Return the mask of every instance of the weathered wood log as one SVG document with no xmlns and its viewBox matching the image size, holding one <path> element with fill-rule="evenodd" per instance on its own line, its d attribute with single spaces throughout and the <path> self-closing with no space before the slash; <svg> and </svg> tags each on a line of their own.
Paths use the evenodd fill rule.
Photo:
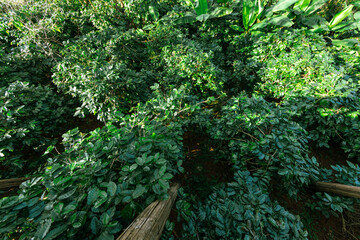
<svg viewBox="0 0 360 240">
<path fill-rule="evenodd" d="M 332 193 L 344 196 L 356 198 L 360 198 L 360 187 L 353 186 L 336 183 L 318 182 L 317 182 L 312 185 L 312 187 L 316 190 L 331 193 Z"/>
<path fill-rule="evenodd" d="M 11 178 L 13 179 L 8 179 L 0 180 L 0 190 L 4 190 L 9 189 L 13 187 L 17 187 L 23 182 L 29 179 L 27 178 Z"/>
<path fill-rule="evenodd" d="M 167 200 L 163 201 L 158 200 L 150 204 L 124 231 L 116 240 L 158 240 L 161 236 L 164 227 L 167 219 L 168 219 L 172 206 L 174 203 L 177 195 L 177 191 L 179 187 L 179 184 L 174 184 L 169 191 L 169 197 Z"/>
</svg>

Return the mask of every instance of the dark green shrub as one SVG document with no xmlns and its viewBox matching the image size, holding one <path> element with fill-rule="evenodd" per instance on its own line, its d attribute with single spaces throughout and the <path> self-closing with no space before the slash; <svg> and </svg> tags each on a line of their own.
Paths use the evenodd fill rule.
<svg viewBox="0 0 360 240">
<path fill-rule="evenodd" d="M 167 197 L 167 192 L 170 181 L 174 175 L 183 172 L 182 164 L 183 160 L 182 141 L 182 120 L 174 121 L 175 117 L 186 120 L 190 117 L 190 113 L 198 108 L 186 94 L 186 88 L 175 89 L 166 95 L 162 93 L 158 86 L 153 86 L 154 98 L 146 103 L 139 105 L 133 115 L 118 116 L 117 126 L 109 124 L 88 134 L 79 133 L 78 129 L 74 129 L 63 135 L 63 144 L 66 150 L 61 154 L 49 159 L 48 164 L 45 171 L 36 183 L 32 183 L 35 179 L 22 183 L 20 195 L 0 200 L 0 236 L 7 239 L 18 234 L 22 236 L 49 239 L 64 239 L 87 238 L 112 239 L 131 222 L 136 213 L 140 211 L 157 198 L 163 199 Z"/>
<path fill-rule="evenodd" d="M 359 158 L 360 149 L 359 118 L 360 101 L 357 93 L 353 93 L 345 97 L 339 97 L 317 98 L 312 97 L 291 99 L 285 103 L 284 108 L 289 107 L 294 115 L 294 119 L 309 131 L 309 138 L 315 142 L 319 146 L 329 147 L 329 141 L 334 140 L 340 143 L 342 148 L 349 153 L 349 157 Z"/>
<path fill-rule="evenodd" d="M 21 151 L 31 149 L 37 151 L 44 151 L 48 145 L 56 143 L 56 135 L 63 129 L 66 122 L 65 117 L 71 115 L 72 111 L 69 107 L 71 103 L 66 103 L 64 98 L 56 95 L 52 90 L 46 87 L 32 85 L 28 83 L 18 81 L 11 84 L 7 87 L 0 88 L 0 154 L 1 164 L 7 166 L 11 166 L 12 172 L 5 171 L 1 174 L 1 178 L 10 174 L 15 174 L 22 169 L 24 164 L 29 164 L 26 160 L 21 158 Z M 35 170 L 41 162 L 34 162 Z"/>
<path fill-rule="evenodd" d="M 22 183 L 22 195 L 4 198 L 0 202 L 0 209 L 2 218 L 0 231 L 3 238 L 8 239 L 7 234 L 14 234 L 18 232 L 24 237 L 40 239 L 64 239 L 87 238 L 111 239 L 129 224 L 136 212 L 153 201 L 156 197 L 165 199 L 169 185 L 169 181 L 180 166 L 181 162 L 181 145 L 178 139 L 181 132 L 175 128 L 165 127 L 152 123 L 144 125 L 134 126 L 129 125 L 122 128 L 117 128 L 111 125 L 96 130 L 85 136 L 78 133 L 77 129 L 70 131 L 64 135 L 65 152 L 49 160 L 48 166 L 40 181 L 33 187 L 30 181 Z M 34 193 L 35 189 L 40 189 Z"/>
<path fill-rule="evenodd" d="M 98 114 L 99 119 L 106 120 L 111 119 L 111 115 L 116 112 L 128 112 L 130 108 L 135 106 L 140 102 L 144 102 L 148 100 L 151 93 L 150 86 L 152 86 L 160 75 L 154 71 L 151 59 L 156 58 L 160 51 L 161 47 L 168 44 L 176 35 L 177 31 L 170 27 L 160 25 L 151 31 L 135 30 L 124 31 L 124 29 L 108 29 L 99 31 L 95 31 L 81 37 L 79 40 L 67 43 L 62 53 L 64 57 L 62 61 L 58 64 L 57 69 L 54 75 L 54 81 L 60 89 L 77 97 L 81 100 L 83 106 L 79 110 L 78 114 L 82 114 L 83 110 L 86 109 L 93 113 Z M 170 30 L 172 34 L 165 34 Z"/>
<path fill-rule="evenodd" d="M 197 238 L 206 239 L 307 239 L 307 231 L 303 229 L 303 225 L 300 221 L 299 217 L 290 213 L 277 203 L 270 200 L 267 189 L 268 189 L 270 179 L 267 175 L 256 174 L 252 176 L 248 171 L 238 171 L 235 175 L 235 181 L 231 183 L 221 185 L 213 189 L 213 193 L 209 197 L 204 203 L 200 203 L 194 206 L 188 222 L 184 225 L 184 229 L 182 239 L 193 239 Z"/>
<path fill-rule="evenodd" d="M 225 81 L 223 71 L 216 66 L 213 62 L 214 54 L 212 51 L 204 51 L 202 46 L 190 41 L 181 44 L 164 47 L 160 57 L 163 65 L 163 75 L 160 83 L 166 87 L 177 86 L 184 83 L 188 83 L 195 88 L 195 93 L 199 92 L 206 96 L 213 95 L 222 92 L 222 87 Z"/>
<path fill-rule="evenodd" d="M 306 132 L 300 125 L 292 121 L 287 111 L 280 108 L 273 103 L 269 103 L 260 97 L 254 96 L 250 98 L 243 93 L 239 96 L 231 99 L 223 108 L 221 114 L 221 118 L 215 120 L 215 126 L 211 133 L 214 139 L 218 139 L 222 141 L 222 150 L 226 158 L 231 159 L 237 169 L 257 171 L 258 170 L 268 171 L 272 177 L 281 178 L 281 184 L 290 196 L 295 196 L 301 187 L 306 185 L 318 178 L 318 164 L 315 158 L 310 159 L 308 156 L 307 137 Z"/>
<path fill-rule="evenodd" d="M 338 65 L 331 53 L 327 50 L 325 40 L 319 35 L 301 29 L 299 30 L 281 30 L 262 36 L 254 42 L 252 57 L 247 65 L 259 67 L 256 70 L 258 78 L 258 83 L 255 89 L 264 94 L 276 98 L 287 98 L 293 96 L 314 96 L 319 97 L 336 96 L 355 89 L 356 85 L 354 81 L 348 78 L 346 74 L 347 69 L 344 69 L 342 65 Z"/>
</svg>

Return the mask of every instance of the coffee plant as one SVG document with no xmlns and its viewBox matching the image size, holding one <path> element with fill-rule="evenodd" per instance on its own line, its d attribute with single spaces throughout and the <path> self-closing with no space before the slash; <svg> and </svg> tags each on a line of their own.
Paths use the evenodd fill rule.
<svg viewBox="0 0 360 240">
<path fill-rule="evenodd" d="M 267 102 L 260 97 L 254 96 L 251 98 L 243 94 L 238 97 L 231 99 L 227 105 L 223 107 L 221 119 L 214 120 L 216 125 L 213 131 L 214 139 L 220 139 L 226 146 L 225 154 L 234 164 L 236 169 L 246 169 L 256 171 L 260 169 L 265 170 L 275 177 L 280 179 L 290 196 L 295 196 L 300 187 L 318 179 L 319 174 L 318 169 L 318 164 L 315 158 L 308 158 L 306 130 L 290 119 L 288 113 L 275 105 Z"/>
<path fill-rule="evenodd" d="M 15 1 L 3 0 L 0 6 L 0 178 L 29 177 L 18 189 L 0 193 L 0 239 L 116 239 L 143 209 L 156 199 L 165 200 L 171 183 L 182 182 L 172 215 L 167 221 L 161 239 L 312 239 L 311 219 L 302 219 L 305 211 L 327 217 L 342 217 L 357 208 L 358 201 L 352 198 L 310 190 L 317 181 L 360 186 L 358 162 L 360 155 L 359 115 L 360 111 L 359 92 L 360 65 L 359 60 L 360 6 L 358 1 L 292 0 L 161 0 L 29 0 Z M 342 148 L 344 161 L 324 165 L 324 160 L 313 156 L 317 149 L 330 148 L 334 145 Z M 297 200 L 296 207 L 286 204 Z"/>
<path fill-rule="evenodd" d="M 299 217 L 290 213 L 277 203 L 270 200 L 267 189 L 269 185 L 269 177 L 260 174 L 253 176 L 247 171 L 238 171 L 235 175 L 234 182 L 221 185 L 213 189 L 213 192 L 205 202 L 195 206 L 194 212 L 191 212 L 190 219 L 184 227 L 185 233 L 182 237 L 184 239 L 192 239 L 201 237 L 203 239 L 301 239 L 306 239 L 308 233 L 304 229 Z"/>
<path fill-rule="evenodd" d="M 0 115 L 1 119 L 0 124 L 0 157 L 2 165 L 12 169 L 11 173 L 6 171 L 0 174 L 3 177 L 14 175 L 26 165 L 31 164 L 36 170 L 41 161 L 29 162 L 24 159 L 22 152 L 34 150 L 41 153 L 50 145 L 57 142 L 55 134 L 60 132 L 66 122 L 65 117 L 73 114 L 70 104 L 65 102 L 65 98 L 57 96 L 52 90 L 45 86 L 36 86 L 26 82 L 17 81 L 12 83 L 7 87 L 0 88 Z"/>
<path fill-rule="evenodd" d="M 344 92 L 349 92 L 357 88 L 358 83 L 347 74 L 344 64 L 339 64 L 335 59 L 331 53 L 326 47 L 326 41 L 319 35 L 309 32 L 304 29 L 299 30 L 280 30 L 273 33 L 269 33 L 255 41 L 253 50 L 248 65 L 254 71 L 256 71 L 256 79 L 258 82 L 255 90 L 267 96 L 279 99 L 297 96 L 309 96 L 322 97 L 338 95 Z"/>
</svg>

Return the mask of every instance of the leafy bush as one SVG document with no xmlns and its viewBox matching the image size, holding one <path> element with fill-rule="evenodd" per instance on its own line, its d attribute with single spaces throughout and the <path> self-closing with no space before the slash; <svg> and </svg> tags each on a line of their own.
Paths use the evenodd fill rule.
<svg viewBox="0 0 360 240">
<path fill-rule="evenodd" d="M 319 146 L 329 147 L 329 141 L 332 140 L 339 142 L 344 150 L 349 153 L 349 157 L 354 157 L 359 158 L 360 148 L 359 123 L 359 113 L 360 105 L 359 98 L 357 93 L 353 93 L 345 97 L 314 98 L 314 97 L 290 99 L 284 106 L 291 108 L 294 115 L 294 119 L 304 126 L 309 132 L 309 138 L 315 142 Z"/>
<path fill-rule="evenodd" d="M 170 87 L 174 85 L 178 87 L 181 83 L 188 82 L 198 91 L 205 95 L 213 95 L 220 92 L 225 81 L 223 72 L 212 63 L 213 57 L 212 51 L 203 51 L 201 45 L 196 44 L 193 42 L 189 42 L 184 44 L 174 45 L 170 47 L 164 47 L 161 56 L 163 64 L 164 74 L 161 81 L 162 85 Z"/>
<path fill-rule="evenodd" d="M 309 158 L 308 140 L 320 146 L 329 146 L 329 141 L 336 140 L 351 157 L 358 158 L 360 150 L 359 125 L 359 72 L 358 35 L 360 12 L 356 12 L 359 5 L 330 4 L 329 10 L 324 0 L 292 1 L 220 0 L 216 1 L 154 0 L 85 0 L 24 0 L 21 4 L 11 1 L 0 2 L 0 94 L 0 152 L 3 165 L 20 169 L 32 165 L 38 176 L 22 184 L 19 193 L 0 199 L 0 239 L 114 239 L 144 207 L 156 198 L 165 200 L 169 185 L 175 175 L 186 172 L 178 178 L 193 183 L 201 182 L 201 187 L 188 186 L 190 199 L 180 199 L 177 205 L 186 222 L 181 238 L 234 239 L 306 239 L 307 234 L 300 220 L 269 197 L 274 189 L 294 198 L 314 181 L 336 181 L 346 184 L 358 185 L 359 166 L 332 166 L 332 170 L 320 168 L 315 158 Z M 188 175 L 182 165 L 184 156 L 190 156 L 183 147 L 182 136 L 185 131 L 196 138 L 190 141 L 186 138 L 183 144 L 203 144 L 197 133 L 206 136 L 206 162 L 218 161 L 234 170 L 235 178 L 223 184 L 211 181 L 215 189 L 208 188 L 207 176 Z M 76 128 L 63 135 L 64 150 L 48 159 L 47 165 L 43 161 L 45 155 L 37 159 L 28 150 L 39 156 L 67 126 L 63 119 L 70 114 L 85 116 L 88 111 L 106 123 L 105 127 L 84 135 Z M 317 192 L 307 206 L 330 215 L 350 210 L 354 200 Z M 174 223 L 167 223 L 164 238 L 173 239 Z M 82 103 L 80 108 L 75 104 L 62 94 L 69 94 Z M 196 168 L 205 161 L 198 161 L 192 168 Z M 53 154 L 51 145 L 45 153 Z"/>
<path fill-rule="evenodd" d="M 111 125 L 96 130 L 85 136 L 79 134 L 77 128 L 64 135 L 65 152 L 49 160 L 49 165 L 41 179 L 33 187 L 30 181 L 23 183 L 21 195 L 2 199 L 0 203 L 2 214 L 1 233 L 4 238 L 9 233 L 21 232 L 22 236 L 50 239 L 59 238 L 69 239 L 87 237 L 103 239 L 110 239 L 125 227 L 134 216 L 135 212 L 153 201 L 155 197 L 166 198 L 169 185 L 169 181 L 178 170 L 178 163 L 181 164 L 181 144 L 176 140 L 181 132 L 173 128 L 151 125 L 117 128 Z M 35 194 L 33 189 L 39 189 Z"/>
<path fill-rule="evenodd" d="M 287 98 L 291 96 L 314 96 L 318 97 L 335 96 L 354 90 L 357 86 L 353 80 L 346 77 L 346 70 L 341 65 L 337 65 L 333 56 L 326 48 L 326 43 L 322 36 L 303 30 L 280 30 L 274 33 L 269 33 L 255 41 L 252 53 L 252 57 L 249 61 L 255 63 L 247 65 L 258 67 L 257 74 L 259 78 L 256 90 L 275 98 Z"/>
<path fill-rule="evenodd" d="M 300 125 L 292 121 L 289 114 L 273 103 L 269 103 L 260 97 L 254 96 L 250 98 L 243 94 L 239 96 L 231 99 L 222 109 L 221 118 L 215 120 L 215 126 L 212 132 L 213 138 L 221 140 L 224 146 L 222 150 L 227 158 L 233 161 L 237 169 L 255 171 L 261 169 L 270 173 L 272 177 L 280 178 L 285 191 L 291 196 L 295 196 L 301 187 L 317 179 L 319 175 L 318 168 L 318 164 L 315 158 L 310 159 L 308 156 L 307 139 L 306 132 Z"/>
<path fill-rule="evenodd" d="M 252 176 L 248 171 L 238 171 L 235 175 L 235 181 L 231 183 L 221 185 L 213 189 L 213 192 L 205 202 L 195 205 L 189 221 L 184 227 L 184 231 L 182 239 L 192 239 L 196 238 L 213 239 L 307 239 L 307 232 L 303 229 L 303 225 L 300 221 L 299 217 L 292 214 L 287 211 L 276 202 L 272 202 L 269 197 L 267 189 L 269 185 L 270 178 L 260 174 Z"/>
<path fill-rule="evenodd" d="M 33 179 L 21 184 L 21 195 L 0 199 L 0 214 L 2 218 L 0 226 L 0 235 L 7 239 L 18 234 L 24 237 L 31 237 L 49 239 L 60 238 L 73 239 L 81 237 L 104 239 L 111 239 L 127 226 L 137 213 L 157 198 L 163 199 L 167 197 L 170 181 L 174 175 L 184 171 L 182 167 L 183 157 L 181 137 L 183 133 L 181 121 L 175 122 L 173 117 L 180 116 L 185 120 L 189 118 L 191 112 L 196 110 L 198 106 L 191 104 L 193 100 L 186 98 L 186 88 L 174 89 L 165 99 L 158 86 L 154 86 L 154 98 L 143 105 L 139 105 L 132 115 L 118 116 L 119 122 L 114 125 L 110 124 L 86 134 L 79 133 L 78 129 L 74 129 L 63 135 L 63 144 L 66 150 L 61 154 L 49 159 L 47 167 L 39 180 Z M 7 215 L 10 210 L 13 214 Z"/>
<path fill-rule="evenodd" d="M 64 98 L 54 95 L 53 91 L 47 87 L 39 86 L 35 86 L 25 82 L 18 81 L 11 84 L 7 87 L 0 88 L 0 130 L 0 145 L 1 163 L 6 166 L 11 166 L 13 173 L 7 173 L 7 171 L 1 174 L 1 177 L 17 173 L 26 164 L 31 164 L 35 166 L 40 164 L 40 162 L 30 163 L 21 158 L 21 152 L 28 147 L 37 151 L 44 151 L 48 145 L 53 144 L 57 141 L 56 136 L 66 123 L 65 116 L 69 116 L 72 112 L 69 102 L 66 103 Z"/>
<path fill-rule="evenodd" d="M 124 29 L 108 29 L 99 31 L 95 31 L 83 36 L 78 40 L 67 43 L 62 53 L 65 58 L 57 65 L 57 70 L 54 75 L 54 81 L 60 89 L 77 97 L 82 101 L 82 107 L 78 112 L 80 115 L 86 109 L 93 113 L 98 114 L 99 119 L 106 120 L 111 119 L 111 115 L 117 111 L 127 113 L 131 107 L 135 107 L 140 102 L 144 102 L 149 99 L 151 92 L 150 88 L 156 81 L 158 74 L 153 71 L 150 59 L 155 58 L 161 47 L 169 42 L 176 35 L 176 31 L 170 27 L 160 26 L 147 32 L 140 30 L 134 30 L 124 31 Z M 169 35 L 165 35 L 165 31 L 174 31 Z"/>
</svg>

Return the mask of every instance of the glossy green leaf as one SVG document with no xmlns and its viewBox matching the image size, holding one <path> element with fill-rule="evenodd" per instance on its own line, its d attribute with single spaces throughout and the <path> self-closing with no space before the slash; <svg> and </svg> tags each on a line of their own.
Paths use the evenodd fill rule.
<svg viewBox="0 0 360 240">
<path fill-rule="evenodd" d="M 69 191 L 59 196 L 58 199 L 61 200 L 66 199 L 70 197 L 76 192 L 77 188 L 78 187 L 73 187 L 72 190 Z"/>
<path fill-rule="evenodd" d="M 272 17 L 268 22 L 268 24 L 272 24 L 280 27 L 290 27 L 294 24 L 293 23 L 287 16 L 282 16 L 284 15 L 280 16 Z"/>
<path fill-rule="evenodd" d="M 356 39 L 346 39 L 338 40 L 334 39 L 336 40 L 332 40 L 332 44 L 336 46 L 347 47 L 352 47 L 356 45 L 359 45 L 360 44 L 358 40 Z"/>
<path fill-rule="evenodd" d="M 329 26 L 331 28 L 332 28 L 341 22 L 347 17 L 351 14 L 352 9 L 354 6 L 352 5 L 350 5 L 344 9 L 333 17 L 334 18 L 330 21 Z"/>
<path fill-rule="evenodd" d="M 294 6 L 294 10 L 305 11 L 306 9 L 310 4 L 311 0 L 300 0 L 296 2 Z"/>
<path fill-rule="evenodd" d="M 111 181 L 110 181 L 108 185 L 108 187 L 107 191 L 110 197 L 111 195 L 111 197 L 115 196 L 117 190 L 117 186 L 116 183 L 115 183 Z"/>
<path fill-rule="evenodd" d="M 281 0 L 278 2 L 272 7 L 271 12 L 275 12 L 273 13 L 280 11 L 288 9 L 291 5 L 295 4 L 298 0 Z"/>
<path fill-rule="evenodd" d="M 197 0 L 197 6 L 195 8 L 196 14 L 199 16 L 203 14 L 207 14 L 208 12 L 208 5 L 207 0 Z"/>
<path fill-rule="evenodd" d="M 61 214 L 61 212 L 64 206 L 64 203 L 60 202 L 58 203 L 54 206 L 54 210 L 57 214 Z"/>
<path fill-rule="evenodd" d="M 63 210 L 62 214 L 67 214 L 75 210 L 76 209 L 76 205 L 72 203 L 71 203 L 67 205 Z"/>
<path fill-rule="evenodd" d="M 217 17 L 221 17 L 231 14 L 233 11 L 233 9 L 224 7 L 218 7 L 213 11 L 212 11 L 210 15 Z"/>
<path fill-rule="evenodd" d="M 101 222 L 95 217 L 93 217 L 90 223 L 91 232 L 95 235 L 100 231 L 101 227 Z"/>
<path fill-rule="evenodd" d="M 55 239 L 60 235 L 65 232 L 68 227 L 67 224 L 59 224 L 61 225 L 57 227 L 49 232 L 44 239 L 45 240 L 51 240 Z"/>
<path fill-rule="evenodd" d="M 306 15 L 310 15 L 314 13 L 320 9 L 321 7 L 327 3 L 327 0 L 312 0 L 310 6 L 306 9 L 305 14 Z"/>
<path fill-rule="evenodd" d="M 132 198 L 135 199 L 139 198 L 141 196 L 146 192 L 146 188 L 142 185 L 138 184 L 136 187 L 136 188 L 132 194 Z"/>
<path fill-rule="evenodd" d="M 47 234 L 49 231 L 52 224 L 52 221 L 49 219 L 42 222 L 42 223 L 38 229 L 36 233 L 36 236 L 40 238 L 40 239 L 44 239 Z"/>
</svg>

